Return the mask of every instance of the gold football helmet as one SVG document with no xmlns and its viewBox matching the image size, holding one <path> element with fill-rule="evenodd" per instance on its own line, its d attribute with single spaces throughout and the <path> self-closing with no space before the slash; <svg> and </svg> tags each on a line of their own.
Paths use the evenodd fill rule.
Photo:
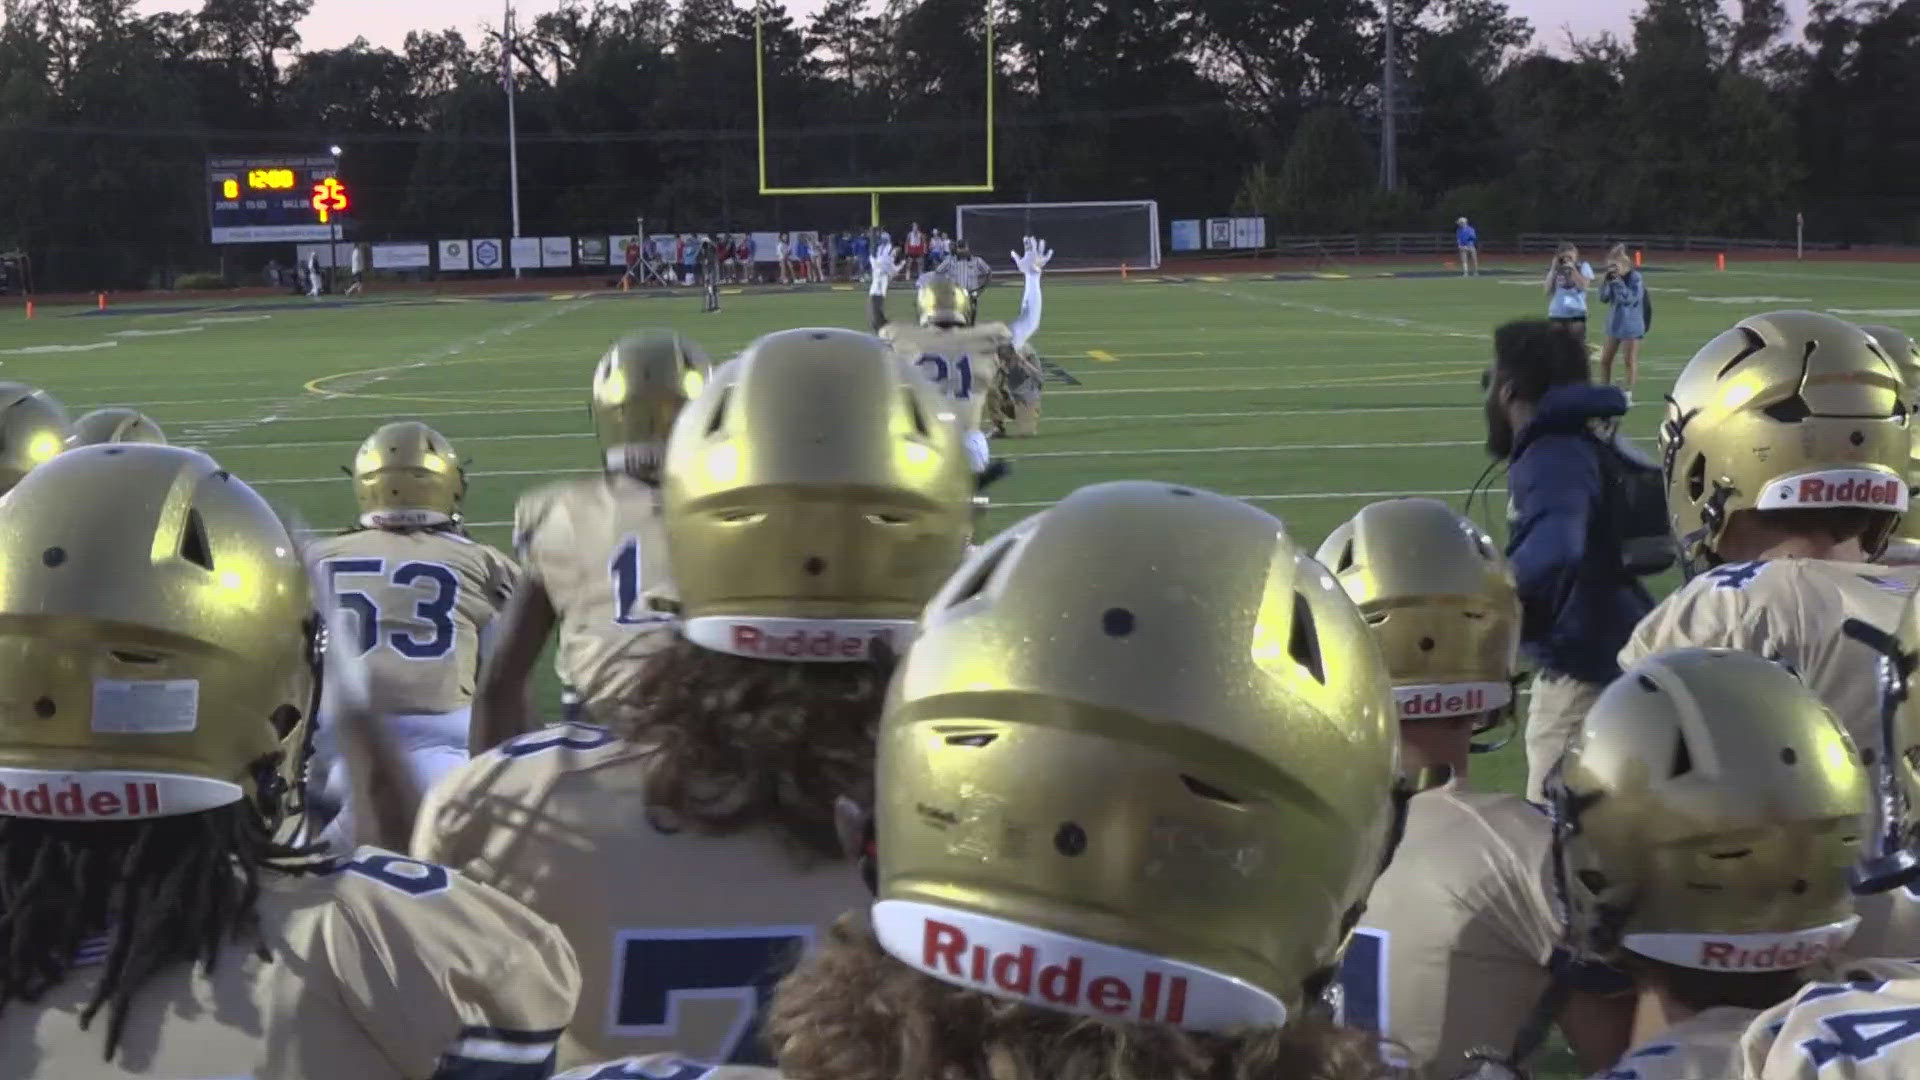
<svg viewBox="0 0 1920 1080">
<path fill-rule="evenodd" d="M 693 342 L 670 330 L 648 330 L 622 337 L 602 358 L 594 372 L 590 407 L 596 436 L 608 471 L 640 473 L 658 469 L 674 419 L 688 401 L 699 395 L 713 367 L 706 353 Z"/>
<path fill-rule="evenodd" d="M 1721 649 L 1679 649 L 1647 657 L 1610 685 L 1595 703 L 1547 785 L 1556 820 L 1556 878 L 1570 915 L 1572 943 L 1587 956 L 1611 960 L 1623 950 L 1682 967 L 1739 974 L 1794 969 L 1823 958 L 1847 940 L 1857 924 L 1846 878 L 1861 854 L 1868 823 L 1868 783 L 1861 757 L 1843 728 L 1817 696 L 1787 669 L 1753 654 Z"/>
<path fill-rule="evenodd" d="M 264 499 L 201 453 L 173 446 L 119 444 L 78 448 L 35 470 L 0 501 L 0 559 L 10 569 L 0 580 L 0 814 L 78 821 L 118 821 L 188 814 L 254 797 L 270 821 L 299 809 L 318 683 L 320 645 L 306 570 L 289 530 Z"/>
<path fill-rule="evenodd" d="M 1748 317 L 1701 347 L 1680 375 L 1670 396 L 1660 436 L 1670 513 L 1689 573 L 1711 563 L 1731 515 L 1749 509 L 1854 507 L 1886 511 L 1886 526 L 1865 540 L 1871 554 L 1883 546 L 1909 503 L 1906 476 L 1910 438 L 1901 380 L 1893 363 L 1864 331 L 1837 318 L 1809 311 L 1783 311 Z"/>
<path fill-rule="evenodd" d="M 74 421 L 68 430 L 65 440 L 66 447 L 70 448 L 107 443 L 142 443 L 166 445 L 168 441 L 158 423 L 136 409 L 119 407 L 94 410 Z"/>
<path fill-rule="evenodd" d="M 0 493 L 10 489 L 29 471 L 63 451 L 70 418 L 60 403 L 44 391 L 16 382 L 0 382 Z"/>
<path fill-rule="evenodd" d="M 972 322 L 972 297 L 954 281 L 943 274 L 935 273 L 918 288 L 918 308 L 921 325 L 963 325 Z"/>
<path fill-rule="evenodd" d="M 463 462 L 449 442 L 435 430 L 419 421 L 398 421 L 381 426 L 362 443 L 355 455 L 351 476 L 363 525 L 378 527 L 431 526 L 458 520 L 466 486 Z"/>
<path fill-rule="evenodd" d="M 950 404 L 875 337 L 844 330 L 800 329 L 767 335 L 720 369 L 675 423 L 663 473 L 663 512 L 686 635 L 698 645 L 752 657 L 799 660 L 865 660 L 872 638 L 881 637 L 903 650 L 919 610 L 961 559 L 970 530 L 974 481 Z"/>
<path fill-rule="evenodd" d="M 1903 399 L 1909 412 L 1909 452 L 1906 474 L 1910 486 L 1920 482 L 1920 421 L 1916 420 L 1915 413 L 1920 410 L 1920 349 L 1908 335 L 1894 327 L 1882 325 L 1862 325 L 1861 329 L 1874 339 L 1881 349 L 1894 363 L 1903 383 Z M 1920 546 L 1920 523 L 1910 517 L 1903 519 L 1902 537 L 1910 547 Z"/>
<path fill-rule="evenodd" d="M 974 553 L 926 608 L 921 637 L 898 670 L 882 720 L 877 787 L 878 898 L 873 921 L 881 944 L 898 960 L 944 981 L 1069 1012 L 1208 1030 L 1278 1024 L 1325 985 L 1398 833 L 1398 733 L 1388 675 L 1362 618 L 1327 571 L 1294 545 L 1277 519 L 1235 499 L 1165 483 L 1123 482 L 1086 487 L 994 538 Z"/>
<path fill-rule="evenodd" d="M 1332 571 L 1364 615 L 1382 649 L 1394 686 L 1399 718 L 1406 721 L 1477 715 L 1476 735 L 1513 718 L 1514 688 L 1518 676 L 1521 609 L 1513 574 L 1501 552 L 1481 529 L 1436 499 L 1408 498 L 1371 503 L 1329 535 L 1315 557 Z M 1473 746 L 1478 752 L 1498 749 L 1504 741 Z"/>
</svg>

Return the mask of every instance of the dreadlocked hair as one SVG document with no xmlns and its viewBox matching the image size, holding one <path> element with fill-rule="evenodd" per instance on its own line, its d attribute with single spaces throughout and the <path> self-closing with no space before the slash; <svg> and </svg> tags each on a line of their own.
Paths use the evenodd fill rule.
<svg viewBox="0 0 1920 1080">
<path fill-rule="evenodd" d="M 651 748 L 646 785 L 653 827 L 669 832 L 686 828 L 709 835 L 730 835 L 756 826 L 772 830 L 800 866 L 846 858 L 834 826 L 834 803 L 841 796 L 869 803 L 875 765 L 877 723 L 897 655 L 880 643 L 865 660 L 845 663 L 793 663 L 745 658 L 709 650 L 678 637 L 649 660 L 643 691 L 609 726 L 624 739 Z"/>
<path fill-rule="evenodd" d="M 257 904 L 263 872 L 301 874 L 327 865 L 311 858 L 316 849 L 278 843 L 255 804 L 245 801 L 201 812 L 149 820 L 79 823 L 0 816 L 0 1013 L 12 1002 L 34 1003 L 66 980 L 89 945 L 105 944 L 105 958 L 98 984 L 79 1018 L 84 1029 L 104 1010 L 108 1011 L 104 1059 L 112 1061 L 124 1033 L 133 996 L 155 975 L 172 963 L 199 963 L 211 972 L 225 944 L 250 939 L 263 962 L 273 958 L 258 938 Z"/>
</svg>

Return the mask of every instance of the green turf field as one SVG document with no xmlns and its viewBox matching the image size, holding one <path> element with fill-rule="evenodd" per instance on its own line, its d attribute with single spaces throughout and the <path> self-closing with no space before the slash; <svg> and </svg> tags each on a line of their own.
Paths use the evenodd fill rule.
<svg viewBox="0 0 1920 1080">
<path fill-rule="evenodd" d="M 1545 311 L 1537 277 L 1378 276 L 1389 269 L 1367 265 L 1337 275 L 1278 281 L 1256 276 L 1115 281 L 1050 276 L 1038 347 L 1077 383 L 1049 385 L 1040 437 L 996 444 L 1016 462 L 1014 475 L 996 490 L 995 526 L 1037 509 L 1084 483 L 1125 478 L 1170 478 L 1249 498 L 1278 515 L 1309 545 L 1368 500 L 1410 493 L 1437 494 L 1458 505 L 1485 464 L 1478 381 L 1495 323 Z M 468 516 L 477 537 L 504 546 L 516 494 L 548 477 L 598 468 L 583 401 L 592 364 L 613 337 L 635 328 L 664 324 L 688 333 L 721 358 L 764 332 L 801 325 L 863 326 L 865 292 L 842 289 L 726 296 L 722 313 L 701 315 L 696 295 L 595 294 L 453 299 L 374 295 L 352 301 L 117 305 L 104 314 L 45 308 L 29 323 L 13 308 L 0 318 L 0 376 L 45 386 L 77 413 L 110 402 L 148 409 L 176 441 L 200 446 L 317 527 L 343 526 L 352 516 L 352 494 L 340 471 L 360 439 L 386 419 L 422 418 L 448 435 L 471 461 Z M 1920 265 L 1759 263 L 1722 273 L 1700 266 L 1649 269 L 1656 314 L 1630 430 L 1650 440 L 1665 387 L 1696 346 L 1749 311 L 1804 306 L 1920 330 Z M 1479 783 L 1517 790 L 1525 767 L 1516 747 L 1481 764 Z M 986 318 L 1012 316 L 1018 288 L 994 288 L 982 305 Z M 1505 492 L 1499 485 L 1484 517 L 1496 530 Z M 910 317 L 912 294 L 896 290 L 891 311 Z"/>
</svg>

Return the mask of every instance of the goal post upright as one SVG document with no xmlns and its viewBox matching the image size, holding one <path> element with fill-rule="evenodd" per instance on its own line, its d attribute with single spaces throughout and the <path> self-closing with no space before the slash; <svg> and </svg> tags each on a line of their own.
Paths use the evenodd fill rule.
<svg viewBox="0 0 1920 1080">
<path fill-rule="evenodd" d="M 985 71 L 985 175 L 983 182 L 967 184 L 917 185 L 773 186 L 768 177 L 763 21 L 760 6 L 755 6 L 756 135 L 760 196 L 831 195 L 868 195 L 872 228 L 880 228 L 880 196 L 887 194 L 986 194 L 995 191 L 995 138 L 994 121 L 996 72 L 995 59 L 994 0 L 986 0 L 984 37 Z"/>
</svg>

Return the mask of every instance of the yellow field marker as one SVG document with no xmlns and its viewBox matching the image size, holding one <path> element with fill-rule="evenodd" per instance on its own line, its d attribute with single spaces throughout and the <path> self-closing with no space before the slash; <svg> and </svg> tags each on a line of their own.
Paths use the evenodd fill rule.
<svg viewBox="0 0 1920 1080">
<path fill-rule="evenodd" d="M 1117 361 L 1117 357 L 1107 351 L 1101 350 L 1087 350 L 1087 355 L 1097 362 L 1110 363 Z"/>
<path fill-rule="evenodd" d="M 552 301 L 569 301 L 577 298 L 577 294 L 566 293 L 568 294 L 555 294 L 548 297 Z"/>
<path fill-rule="evenodd" d="M 1203 282 L 1214 283 L 1224 283 L 1228 279 L 1222 276 L 1202 275 L 1197 279 Z"/>
<path fill-rule="evenodd" d="M 1346 280 L 1350 279 L 1351 275 L 1346 273 L 1316 272 L 1312 276 L 1318 279 L 1327 280 Z"/>
</svg>

